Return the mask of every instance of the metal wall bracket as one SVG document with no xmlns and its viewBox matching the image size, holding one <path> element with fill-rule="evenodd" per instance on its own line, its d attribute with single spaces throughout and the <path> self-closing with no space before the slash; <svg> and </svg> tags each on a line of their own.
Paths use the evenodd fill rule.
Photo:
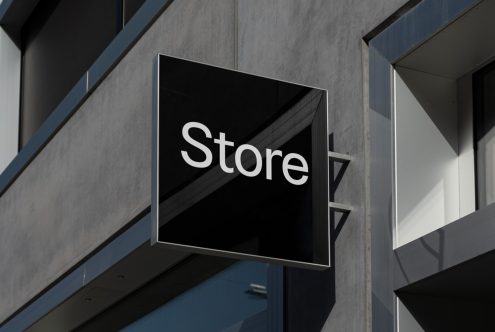
<svg viewBox="0 0 495 332">
<path fill-rule="evenodd" d="M 337 212 L 348 213 L 352 211 L 352 207 L 348 205 L 338 203 L 334 202 L 329 202 L 329 207 L 331 211 Z"/>
<path fill-rule="evenodd" d="M 352 206 L 334 202 L 335 192 L 348 166 L 352 159 L 350 155 L 329 151 L 328 154 L 329 160 L 331 163 L 329 168 L 330 174 L 330 197 L 329 206 L 331 217 L 331 225 L 333 232 L 332 238 L 335 239 L 338 235 L 342 229 L 349 215 L 352 210 Z M 341 165 L 337 173 L 335 175 L 335 164 L 337 163 L 341 164 Z M 335 212 L 340 213 L 340 219 L 336 222 L 335 216 Z"/>
<path fill-rule="evenodd" d="M 352 207 L 344 204 L 338 203 L 333 201 L 336 188 L 340 182 L 346 170 L 348 165 L 352 159 L 350 155 L 329 151 L 328 154 L 329 160 L 333 163 L 340 163 L 341 166 L 336 176 L 331 171 L 330 184 L 330 198 L 329 207 L 332 212 L 339 212 L 348 214 L 352 211 Z M 330 169 L 333 170 L 333 165 Z"/>
<path fill-rule="evenodd" d="M 343 154 L 335 152 L 329 151 L 328 154 L 329 159 L 334 162 L 338 162 L 347 164 L 348 163 L 351 161 L 351 156 L 346 154 Z"/>
</svg>

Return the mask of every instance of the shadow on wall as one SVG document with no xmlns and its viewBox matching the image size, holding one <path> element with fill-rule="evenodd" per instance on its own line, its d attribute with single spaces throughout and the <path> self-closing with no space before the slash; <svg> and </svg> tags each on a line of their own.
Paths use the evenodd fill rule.
<svg viewBox="0 0 495 332">
<path fill-rule="evenodd" d="M 348 213 L 341 213 L 335 212 L 330 214 L 330 223 L 331 235 L 330 239 L 331 257 L 330 255 L 331 268 L 323 271 L 317 271 L 294 268 L 286 268 L 285 278 L 286 296 L 286 320 L 285 325 L 288 332 L 302 331 L 306 332 L 321 331 L 333 308 L 336 302 L 336 291 L 335 272 L 338 266 L 335 266 L 335 242 L 348 217 Z M 330 201 L 334 201 L 335 191 L 339 184 L 346 167 L 334 169 L 334 165 L 331 162 L 329 166 L 330 192 Z M 329 135 L 329 149 L 333 152 L 333 134 Z"/>
</svg>

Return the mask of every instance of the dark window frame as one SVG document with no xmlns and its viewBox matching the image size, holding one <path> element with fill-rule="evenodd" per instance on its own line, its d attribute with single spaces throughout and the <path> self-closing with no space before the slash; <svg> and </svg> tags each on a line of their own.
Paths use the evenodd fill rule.
<svg viewBox="0 0 495 332">
<path fill-rule="evenodd" d="M 484 101 L 485 96 L 483 79 L 490 73 L 495 72 L 495 61 L 492 61 L 481 68 L 472 74 L 472 84 L 473 106 L 473 140 L 474 158 L 475 180 L 475 201 L 476 211 L 490 204 L 486 202 L 481 202 L 480 192 L 481 188 L 481 181 L 486 181 L 486 179 L 482 179 L 482 176 L 479 171 L 479 159 L 480 153 L 478 146 L 478 141 L 487 133 L 481 133 L 482 131 L 486 131 L 482 125 L 487 121 L 483 113 L 485 108 Z"/>
<path fill-rule="evenodd" d="M 100 14 L 97 22 L 102 28 L 102 37 L 98 40 L 94 39 L 96 28 L 86 29 L 76 24 L 72 25 L 73 33 L 77 36 L 73 38 L 63 34 L 53 35 L 53 26 L 60 25 L 65 15 L 73 8 L 75 3 L 67 0 L 58 0 L 52 1 L 42 0 L 34 8 L 32 12 L 22 26 L 19 43 L 21 50 L 21 77 L 19 123 L 18 146 L 18 152 L 24 147 L 57 107 L 84 76 L 94 63 L 119 34 L 134 15 L 144 4 L 146 0 L 107 0 L 106 11 L 111 17 L 110 24 L 103 18 L 105 14 Z M 94 10 L 88 9 L 86 16 L 81 22 L 90 22 Z M 77 4 L 80 6 L 100 6 L 99 1 L 89 3 L 85 2 Z M 58 52 L 53 50 L 53 46 L 58 42 L 62 42 Z M 46 63 L 50 70 L 43 69 L 42 60 Z M 53 55 L 61 54 L 61 58 L 55 61 Z M 43 49 L 46 44 L 48 40 L 52 47 Z M 68 56 L 74 54 L 80 54 L 81 58 Z M 50 74 L 56 71 L 62 62 L 59 73 Z M 71 14 L 77 18 L 79 10 Z M 49 31 L 42 31 L 46 28 L 52 31 L 52 37 Z M 37 42 L 40 32 L 42 40 Z M 51 79 L 53 83 L 44 82 Z M 114 7 L 112 12 L 107 10 Z M 34 43 L 35 50 L 31 50 Z M 67 60 L 64 64 L 61 60 Z"/>
</svg>

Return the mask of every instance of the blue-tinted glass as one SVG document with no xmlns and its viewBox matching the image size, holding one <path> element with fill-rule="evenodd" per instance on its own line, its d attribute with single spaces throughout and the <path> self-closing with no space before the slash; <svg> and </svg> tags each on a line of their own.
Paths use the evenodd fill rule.
<svg viewBox="0 0 495 332">
<path fill-rule="evenodd" d="M 266 297 L 252 292 L 250 285 L 253 284 L 267 286 L 267 264 L 250 262 L 239 262 L 230 267 L 165 304 L 123 329 L 124 332 L 145 331 L 170 331 L 179 332 L 200 331 L 204 332 L 213 331 L 244 331 L 267 331 L 266 315 L 267 303 Z"/>
</svg>

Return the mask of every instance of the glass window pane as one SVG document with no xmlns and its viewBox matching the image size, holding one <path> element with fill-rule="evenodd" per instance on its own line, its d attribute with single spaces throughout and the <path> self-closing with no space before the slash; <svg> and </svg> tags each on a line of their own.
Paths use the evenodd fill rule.
<svg viewBox="0 0 495 332">
<path fill-rule="evenodd" d="M 22 64 L 21 129 L 21 147 L 24 146 L 45 120 L 84 74 L 121 29 L 122 25 L 121 0 L 89 0 L 83 1 L 59 0 L 57 1 L 40 1 L 24 26 L 22 32 L 22 49 L 23 55 Z"/>
<path fill-rule="evenodd" d="M 200 331 L 204 332 L 215 331 L 241 331 L 267 331 L 267 320 L 266 316 L 267 302 L 266 295 L 254 292 L 252 285 L 267 286 L 267 264 L 251 262 L 240 262 L 235 264 L 163 305 L 145 316 L 124 328 L 124 332 L 145 331 L 173 331 L 177 332 Z"/>
<path fill-rule="evenodd" d="M 495 103 L 495 62 L 478 71 L 473 77 L 475 124 L 475 140 L 477 181 L 477 203 L 479 209 L 495 202 Z"/>
</svg>

